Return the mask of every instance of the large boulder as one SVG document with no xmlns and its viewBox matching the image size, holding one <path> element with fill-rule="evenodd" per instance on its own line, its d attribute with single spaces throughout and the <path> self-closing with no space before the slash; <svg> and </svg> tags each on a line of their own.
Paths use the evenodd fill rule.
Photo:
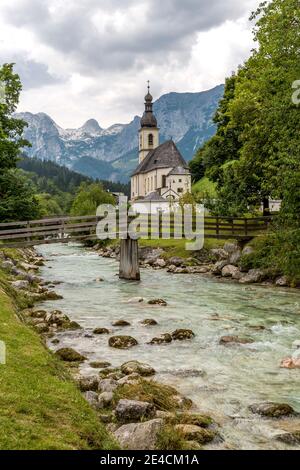
<svg viewBox="0 0 300 470">
<path fill-rule="evenodd" d="M 164 334 L 163 334 L 158 337 L 155 337 L 148 343 L 152 345 L 157 344 L 171 343 L 172 341 L 172 336 L 168 333 Z"/>
<path fill-rule="evenodd" d="M 239 262 L 242 256 L 242 253 L 240 249 L 238 247 L 235 251 L 230 254 L 229 258 L 229 262 L 233 265 L 238 265 Z"/>
<path fill-rule="evenodd" d="M 96 392 L 92 391 L 88 391 L 84 393 L 84 396 L 85 398 L 92 407 L 96 409 L 98 408 L 98 394 Z"/>
<path fill-rule="evenodd" d="M 134 346 L 138 345 L 138 341 L 134 338 L 130 336 L 114 336 L 110 338 L 109 339 L 109 346 L 118 349 L 128 349 Z"/>
<path fill-rule="evenodd" d="M 266 275 L 264 271 L 259 269 L 251 269 L 248 273 L 243 276 L 239 281 L 242 284 L 258 283 L 263 281 L 266 277 Z"/>
<path fill-rule="evenodd" d="M 292 415 L 295 413 L 293 408 L 289 405 L 284 403 L 264 402 L 263 403 L 255 404 L 249 406 L 250 411 L 255 414 L 258 414 L 264 417 L 273 418 L 279 418 Z"/>
<path fill-rule="evenodd" d="M 224 251 L 227 252 L 228 255 L 230 255 L 240 249 L 236 243 L 226 242 L 223 247 Z"/>
<path fill-rule="evenodd" d="M 117 429 L 114 433 L 115 438 L 120 443 L 121 448 L 131 450 L 155 450 L 157 441 L 158 435 L 161 431 L 164 423 L 162 419 L 155 419 L 142 423 L 133 423 L 124 425 Z"/>
<path fill-rule="evenodd" d="M 184 438 L 185 439 L 189 441 L 195 441 L 200 444 L 205 444 L 211 442 L 215 437 L 215 433 L 213 432 L 198 426 L 190 424 L 180 424 L 175 426 L 175 429 L 180 432 Z"/>
<path fill-rule="evenodd" d="M 165 268 L 167 264 L 165 260 L 163 258 L 159 258 L 154 262 L 154 266 L 162 268 Z"/>
<path fill-rule="evenodd" d="M 226 265 L 222 270 L 221 275 L 222 273 L 222 277 L 232 277 L 236 275 L 239 271 L 239 268 L 231 264 L 230 265 Z"/>
<path fill-rule="evenodd" d="M 178 340 L 183 341 L 181 340 L 186 340 L 194 338 L 195 335 L 193 331 L 188 329 L 176 329 L 172 334 L 172 339 L 174 340 Z"/>
<path fill-rule="evenodd" d="M 154 368 L 147 364 L 142 363 L 138 361 L 131 361 L 124 363 L 121 367 L 121 372 L 126 375 L 135 374 L 146 377 L 149 376 L 155 375 L 155 371 Z"/>
<path fill-rule="evenodd" d="M 102 392 L 98 397 L 98 409 L 101 409 L 106 408 L 110 406 L 113 400 L 114 396 L 112 392 Z"/>
<path fill-rule="evenodd" d="M 176 267 L 185 266 L 186 266 L 186 260 L 184 258 L 178 257 L 171 257 L 170 259 L 169 257 L 168 263 L 171 265 L 175 265 Z"/>
<path fill-rule="evenodd" d="M 288 278 L 285 276 L 281 276 L 283 277 L 279 277 L 276 281 L 276 286 L 283 287 L 289 287 L 290 284 Z"/>
<path fill-rule="evenodd" d="M 68 362 L 82 362 L 86 360 L 86 357 L 82 355 L 73 349 L 71 348 L 62 348 L 58 350 L 57 350 L 55 354 L 62 360 Z"/>
<path fill-rule="evenodd" d="M 242 252 L 242 256 L 248 256 L 254 253 L 254 251 L 253 247 L 252 247 L 248 245 L 246 246 L 245 246 Z"/>
<path fill-rule="evenodd" d="M 156 413 L 155 406 L 151 403 L 140 401 L 124 399 L 120 399 L 115 409 L 115 415 L 117 420 L 121 422 L 131 422 L 140 421 L 143 419 L 150 419 L 154 417 Z"/>
</svg>

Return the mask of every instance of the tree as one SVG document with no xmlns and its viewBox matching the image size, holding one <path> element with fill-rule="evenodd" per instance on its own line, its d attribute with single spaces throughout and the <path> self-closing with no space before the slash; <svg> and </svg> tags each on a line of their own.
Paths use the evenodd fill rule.
<svg viewBox="0 0 300 470">
<path fill-rule="evenodd" d="M 19 100 L 19 96 L 21 89 L 21 84 L 19 76 L 13 72 L 13 64 L 4 64 L 0 69 L 0 82 L 4 84 L 5 92 L 4 96 L 0 103 L 0 220 L 3 221 L 30 219 L 39 216 L 39 209 L 38 202 L 34 194 L 34 188 L 24 176 L 16 168 L 16 164 L 22 148 L 31 144 L 22 138 L 22 134 L 26 123 L 12 116 L 15 111 Z"/>
<path fill-rule="evenodd" d="M 71 215 L 92 215 L 96 214 L 97 209 L 99 205 L 104 204 L 110 204 L 114 205 L 115 201 L 114 197 L 103 189 L 103 186 L 99 183 L 91 183 L 93 184 L 82 183 L 79 189 L 72 205 L 71 211 Z"/>
</svg>

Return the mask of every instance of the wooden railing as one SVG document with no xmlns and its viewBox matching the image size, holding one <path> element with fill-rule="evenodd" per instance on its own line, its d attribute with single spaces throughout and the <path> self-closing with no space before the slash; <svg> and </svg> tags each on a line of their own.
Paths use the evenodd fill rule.
<svg viewBox="0 0 300 470">
<path fill-rule="evenodd" d="M 97 239 L 96 230 L 97 225 L 101 218 L 96 216 L 79 216 L 75 217 L 70 217 L 48 218 L 37 220 L 4 223 L 0 223 L 0 248 L 9 247 L 23 247 L 43 244 L 58 243 L 67 243 L 71 241 L 78 241 L 93 240 Z M 272 217 L 246 218 L 218 217 L 208 216 L 205 217 L 204 230 L 206 238 L 231 239 L 241 239 L 248 240 L 266 231 L 272 221 Z M 166 238 L 167 232 L 170 231 L 170 238 L 175 238 L 175 232 L 182 229 L 182 223 L 171 217 L 170 225 L 167 223 L 162 214 L 160 214 L 156 231 L 156 238 Z M 141 230 L 141 234 L 143 238 L 148 238 L 153 237 L 153 232 L 151 226 L 145 231 Z M 150 216 L 145 215 L 143 218 L 145 225 L 150 220 Z M 116 238 L 120 235 L 117 229 Z"/>
</svg>

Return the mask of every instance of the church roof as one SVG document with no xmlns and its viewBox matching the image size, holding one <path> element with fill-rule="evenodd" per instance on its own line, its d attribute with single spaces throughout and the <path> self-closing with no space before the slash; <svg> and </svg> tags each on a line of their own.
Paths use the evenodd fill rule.
<svg viewBox="0 0 300 470">
<path fill-rule="evenodd" d="M 170 171 L 167 176 L 176 175 L 185 175 L 190 174 L 190 170 L 188 168 L 180 166 L 177 166 Z"/>
<path fill-rule="evenodd" d="M 177 148 L 175 143 L 171 140 L 165 142 L 153 150 L 149 152 L 145 159 L 140 163 L 132 175 L 133 176 L 140 173 L 146 173 L 153 170 L 161 168 L 175 168 L 180 167 L 188 170 L 187 164 Z"/>
<path fill-rule="evenodd" d="M 142 203 L 151 201 L 160 202 L 166 202 L 166 199 L 161 196 L 158 191 L 155 191 L 150 193 L 142 199 L 135 201 L 135 203 Z"/>
</svg>

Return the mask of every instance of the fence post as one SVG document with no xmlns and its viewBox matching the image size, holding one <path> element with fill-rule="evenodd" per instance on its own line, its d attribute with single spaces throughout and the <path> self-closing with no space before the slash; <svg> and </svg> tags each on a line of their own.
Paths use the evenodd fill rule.
<svg viewBox="0 0 300 470">
<path fill-rule="evenodd" d="M 246 237 L 248 234 L 248 220 L 246 217 L 244 220 L 245 234 Z"/>
<path fill-rule="evenodd" d="M 220 233 L 219 222 L 219 216 L 216 216 L 216 235 L 218 239 Z"/>
<path fill-rule="evenodd" d="M 120 256 L 119 277 L 120 279 L 133 280 L 140 280 L 139 260 L 138 249 L 138 240 L 134 240 L 130 238 L 125 239 L 120 239 Z"/>
<path fill-rule="evenodd" d="M 30 221 L 28 221 L 27 224 L 27 231 L 28 229 L 27 238 L 27 242 L 30 242 L 31 240 L 30 233 L 29 228 L 30 230 Z"/>
</svg>

